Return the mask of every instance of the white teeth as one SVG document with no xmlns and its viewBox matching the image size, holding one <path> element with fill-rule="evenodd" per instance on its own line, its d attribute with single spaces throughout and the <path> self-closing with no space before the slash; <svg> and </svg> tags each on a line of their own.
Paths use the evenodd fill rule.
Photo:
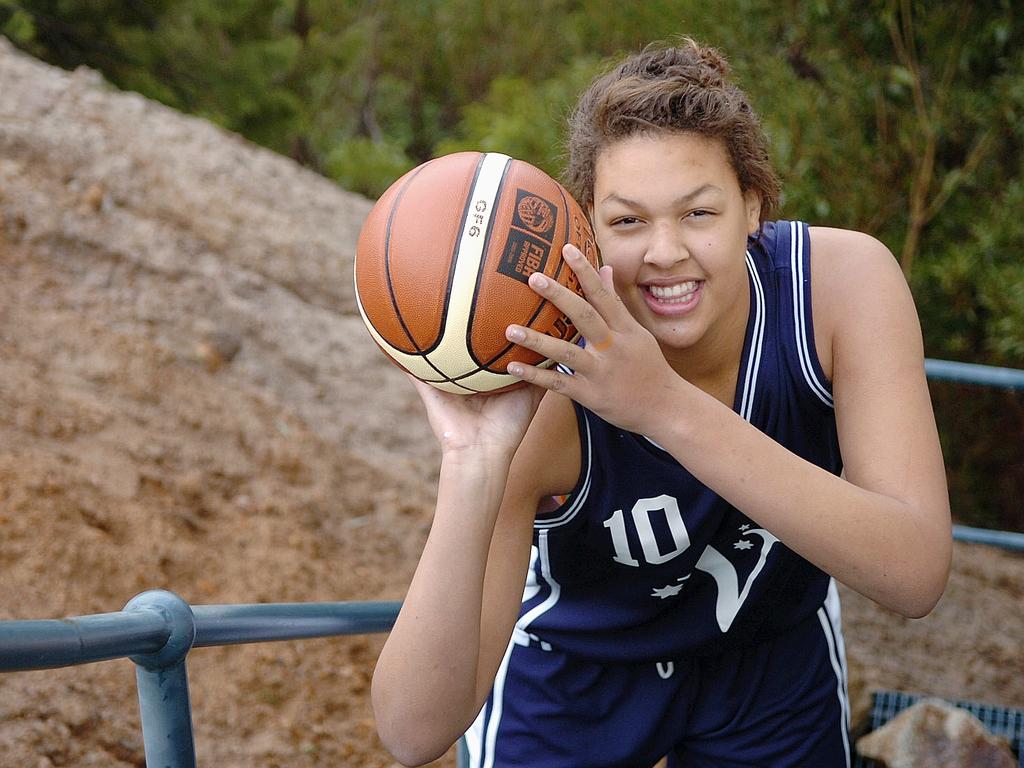
<svg viewBox="0 0 1024 768">
<path fill-rule="evenodd" d="M 698 285 L 697 281 L 688 281 L 683 283 L 667 286 L 650 285 L 649 289 L 653 296 L 659 299 L 668 299 L 679 298 L 696 291 Z"/>
</svg>

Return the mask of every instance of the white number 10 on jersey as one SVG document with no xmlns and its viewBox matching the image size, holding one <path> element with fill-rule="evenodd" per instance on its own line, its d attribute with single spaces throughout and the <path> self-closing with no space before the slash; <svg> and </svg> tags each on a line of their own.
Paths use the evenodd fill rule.
<svg viewBox="0 0 1024 768">
<path fill-rule="evenodd" d="M 749 594 L 752 585 L 763 569 L 769 552 L 778 539 L 766 530 L 745 525 L 740 527 L 741 541 L 733 545 L 737 550 L 751 549 L 750 540 L 742 538 L 755 535 L 762 540 L 757 561 L 741 588 L 737 569 L 727 558 L 711 545 L 707 546 L 695 565 L 696 569 L 713 577 L 717 587 L 716 618 L 722 633 L 728 630 Z M 677 557 L 690 547 L 690 537 L 676 499 L 664 494 L 656 497 L 640 499 L 633 505 L 630 514 L 640 543 L 644 561 L 649 565 L 661 565 Z M 641 564 L 631 551 L 625 514 L 620 508 L 602 523 L 610 531 L 614 550 L 613 560 L 623 565 L 639 568 Z M 653 530 L 652 513 L 662 513 L 673 544 L 664 553 Z"/>
</svg>

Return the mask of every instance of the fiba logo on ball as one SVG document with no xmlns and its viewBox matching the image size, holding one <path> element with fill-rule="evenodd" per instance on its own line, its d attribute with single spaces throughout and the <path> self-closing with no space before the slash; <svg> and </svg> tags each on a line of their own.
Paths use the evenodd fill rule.
<svg viewBox="0 0 1024 768">
<path fill-rule="evenodd" d="M 523 190 L 519 190 L 519 197 L 516 208 L 518 223 L 533 232 L 550 239 L 550 234 L 554 227 L 555 221 L 555 213 L 552 205 L 535 195 L 527 193 Z"/>
<path fill-rule="evenodd" d="M 500 261 L 497 266 L 497 272 L 527 284 L 530 275 L 535 272 L 545 270 L 551 247 L 548 243 L 521 231 L 510 230 L 507 242 Z"/>
<path fill-rule="evenodd" d="M 526 284 L 530 275 L 536 271 L 544 271 L 551 251 L 557 216 L 554 204 L 528 190 L 520 188 L 516 190 L 516 199 L 512 224 L 501 260 L 496 271 Z"/>
</svg>

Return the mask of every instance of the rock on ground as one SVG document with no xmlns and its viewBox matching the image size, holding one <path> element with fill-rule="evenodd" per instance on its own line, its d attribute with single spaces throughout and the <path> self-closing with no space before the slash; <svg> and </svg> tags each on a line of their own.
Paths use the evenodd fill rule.
<svg viewBox="0 0 1024 768">
<path fill-rule="evenodd" d="M 924 699 L 905 710 L 884 725 L 859 739 L 857 743 L 858 752 L 865 757 L 880 761 L 888 768 L 1016 768 L 1018 764 L 1005 738 L 990 733 L 979 720 L 968 712 L 939 699 Z"/>
</svg>

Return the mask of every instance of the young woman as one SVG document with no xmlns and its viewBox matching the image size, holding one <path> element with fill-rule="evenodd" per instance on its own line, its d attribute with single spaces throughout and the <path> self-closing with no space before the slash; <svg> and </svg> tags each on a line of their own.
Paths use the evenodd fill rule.
<svg viewBox="0 0 1024 768">
<path fill-rule="evenodd" d="M 436 515 L 400 616 L 379 659 L 372 690 L 380 737 L 397 758 L 410 766 L 434 760 L 467 730 L 473 765 L 584 768 L 650 766 L 666 755 L 670 766 L 844 766 L 850 762 L 844 652 L 835 579 L 905 617 L 927 615 L 945 588 L 951 551 L 950 521 L 942 460 L 925 380 L 919 325 L 905 279 L 887 249 L 866 234 L 771 220 L 779 189 L 758 121 L 718 53 L 689 40 L 675 48 L 647 48 L 594 82 L 572 117 L 567 185 L 591 217 L 604 266 L 597 272 L 570 246 L 564 253 L 586 292 L 583 299 L 535 274 L 530 286 L 569 314 L 586 340 L 576 346 L 511 325 L 508 338 L 559 362 L 556 370 L 522 366 L 512 372 L 533 386 L 494 396 L 454 396 L 417 384 L 443 451 Z"/>
</svg>

